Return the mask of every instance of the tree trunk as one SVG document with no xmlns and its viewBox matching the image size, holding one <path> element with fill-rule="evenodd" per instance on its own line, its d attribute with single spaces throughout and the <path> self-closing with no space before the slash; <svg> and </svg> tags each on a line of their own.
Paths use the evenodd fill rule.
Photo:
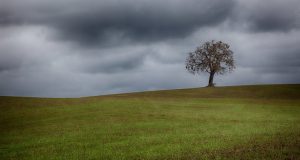
<svg viewBox="0 0 300 160">
<path fill-rule="evenodd" d="M 214 87 L 213 79 L 214 77 L 215 72 L 210 72 L 209 80 L 208 87 Z"/>
</svg>

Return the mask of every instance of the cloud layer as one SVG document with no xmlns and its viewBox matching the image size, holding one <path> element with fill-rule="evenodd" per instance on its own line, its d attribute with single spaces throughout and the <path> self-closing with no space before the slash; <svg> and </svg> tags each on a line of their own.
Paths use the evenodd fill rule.
<svg viewBox="0 0 300 160">
<path fill-rule="evenodd" d="M 300 21 L 300 3 L 296 0 L 281 1 L 277 0 L 258 1 L 234 0 L 190 0 L 184 1 L 178 0 L 154 1 L 142 0 L 104 0 L 100 1 L 92 0 L 85 1 L 73 0 L 62 1 L 56 0 L 51 1 L 29 0 L 0 0 L 0 95 L 29 96 L 64 97 L 84 96 L 146 90 L 180 88 L 205 86 L 207 82 L 207 75 L 194 76 L 185 71 L 184 64 L 187 53 L 193 50 L 203 42 L 214 39 L 225 41 L 231 45 L 237 64 L 237 70 L 231 74 L 216 77 L 216 83 L 220 85 L 230 85 L 264 83 L 300 83 L 300 77 Z"/>
</svg>

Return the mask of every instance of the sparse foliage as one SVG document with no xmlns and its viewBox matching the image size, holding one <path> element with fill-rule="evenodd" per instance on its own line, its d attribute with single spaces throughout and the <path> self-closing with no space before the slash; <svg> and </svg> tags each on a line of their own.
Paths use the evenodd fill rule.
<svg viewBox="0 0 300 160">
<path fill-rule="evenodd" d="M 194 74 L 198 74 L 201 72 L 206 72 L 210 74 L 209 79 L 208 86 L 214 86 L 213 79 L 215 74 L 224 74 L 224 73 L 232 71 L 235 67 L 234 62 L 233 53 L 234 52 L 229 49 L 231 47 L 227 44 L 220 41 L 216 41 L 212 40 L 212 41 L 205 42 L 201 47 L 197 47 L 197 49 L 193 52 L 189 53 L 189 54 L 186 60 L 186 68 L 190 73 Z"/>
</svg>

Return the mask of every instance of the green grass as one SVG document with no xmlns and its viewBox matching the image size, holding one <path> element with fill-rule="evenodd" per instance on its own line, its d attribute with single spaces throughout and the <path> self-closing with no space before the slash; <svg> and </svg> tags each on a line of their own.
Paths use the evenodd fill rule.
<svg viewBox="0 0 300 160">
<path fill-rule="evenodd" d="M 117 160 L 126 159 L 239 159 L 300 159 L 300 85 L 266 85 L 188 89 L 134 93 L 103 96 L 66 99 L 6 97 L 0 97 L 0 159 L 39 159 L 43 160 L 50 159 L 113 159 Z"/>
</svg>

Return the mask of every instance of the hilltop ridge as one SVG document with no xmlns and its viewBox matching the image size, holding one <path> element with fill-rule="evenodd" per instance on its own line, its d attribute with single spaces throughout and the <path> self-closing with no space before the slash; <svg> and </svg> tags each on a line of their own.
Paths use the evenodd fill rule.
<svg viewBox="0 0 300 160">
<path fill-rule="evenodd" d="M 176 97 L 189 98 L 187 97 L 196 98 L 272 98 L 295 99 L 300 98 L 300 84 L 272 84 L 268 85 L 255 85 L 233 86 L 211 87 L 194 88 L 186 89 L 163 90 L 153 91 L 138 92 L 128 93 L 116 94 L 100 96 L 101 97 L 137 97 L 155 97 L 159 98 Z"/>
</svg>

